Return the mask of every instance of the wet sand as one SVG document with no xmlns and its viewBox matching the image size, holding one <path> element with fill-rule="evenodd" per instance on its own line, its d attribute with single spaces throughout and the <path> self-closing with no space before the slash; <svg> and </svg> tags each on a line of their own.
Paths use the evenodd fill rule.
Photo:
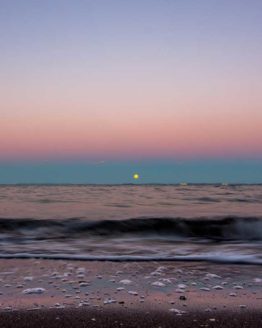
<svg viewBox="0 0 262 328">
<path fill-rule="evenodd" d="M 125 263 L 36 260 L 15 260 L 0 260 L 0 317 L 1 327 L 121 327 L 252 327 L 257 328 L 262 326 L 262 266 L 206 264 L 208 263 L 152 262 L 131 262 Z"/>
<path fill-rule="evenodd" d="M 129 310 L 125 311 L 121 309 L 116 310 L 112 309 L 94 310 L 66 309 L 68 310 L 40 310 L 37 312 L 17 312 L 13 314 L 9 313 L 0 314 L 1 327 L 17 327 L 21 328 L 32 327 L 61 327 L 65 328 L 80 327 L 105 327 L 121 327 L 142 328 L 151 327 L 160 328 L 178 327 L 182 328 L 201 327 L 208 327 L 215 328 L 217 327 L 232 328 L 253 327 L 260 328 L 262 323 L 262 317 L 261 312 L 249 311 L 245 313 L 238 313 L 227 311 L 219 312 L 214 316 L 197 311 L 193 312 L 186 316 L 173 316 L 172 314 L 159 311 L 149 310 L 146 312 L 139 310 Z"/>
</svg>

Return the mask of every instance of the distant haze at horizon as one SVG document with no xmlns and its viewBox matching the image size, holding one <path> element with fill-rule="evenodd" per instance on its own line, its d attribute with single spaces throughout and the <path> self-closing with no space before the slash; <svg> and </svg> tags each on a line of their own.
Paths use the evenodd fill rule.
<svg viewBox="0 0 262 328">
<path fill-rule="evenodd" d="M 110 161 L 90 161 L 58 162 L 10 163 L 0 164 L 0 184 L 33 183 L 54 183 L 61 184 L 65 183 L 88 184 L 112 184 L 133 183 L 137 184 L 156 183 L 237 183 L 262 183 L 262 177 L 261 160 L 205 160 L 185 161 L 163 160 L 145 161 L 120 161 L 116 162 Z M 134 181 L 133 177 L 134 172 L 139 174 L 139 179 Z"/>
</svg>

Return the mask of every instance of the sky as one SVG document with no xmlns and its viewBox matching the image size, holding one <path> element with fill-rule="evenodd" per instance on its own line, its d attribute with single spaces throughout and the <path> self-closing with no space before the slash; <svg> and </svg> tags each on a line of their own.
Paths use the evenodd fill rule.
<svg viewBox="0 0 262 328">
<path fill-rule="evenodd" d="M 161 182 L 167 183 L 180 182 L 262 182 L 262 94 L 261 90 L 262 62 L 262 2 L 258 0 L 95 0 L 0 0 L 0 183 L 120 183 L 131 182 L 133 173 L 140 173 L 140 183 Z"/>
</svg>

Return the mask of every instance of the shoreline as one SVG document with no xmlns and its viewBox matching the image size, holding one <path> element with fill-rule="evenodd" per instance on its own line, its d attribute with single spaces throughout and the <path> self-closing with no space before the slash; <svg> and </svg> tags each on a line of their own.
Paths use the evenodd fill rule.
<svg viewBox="0 0 262 328">
<path fill-rule="evenodd" d="M 17 254 L 13 255 L 7 254 L 0 254 L 0 260 L 38 260 L 51 261 L 94 262 L 102 262 L 129 263 L 140 263 L 161 262 L 170 263 L 174 262 L 183 263 L 202 263 L 224 265 L 237 265 L 258 266 L 262 266 L 262 261 L 255 260 L 253 255 L 243 257 L 241 256 L 233 256 L 229 258 L 225 258 L 224 256 L 215 258 L 212 257 L 208 258 L 205 256 L 188 256 L 162 257 L 157 256 L 155 257 L 133 256 L 94 256 L 68 255 L 64 255 L 27 254 Z"/>
<path fill-rule="evenodd" d="M 17 259 L 0 259 L 0 316 L 1 328 L 14 327 L 36 327 L 41 321 L 41 327 L 163 327 L 174 327 L 174 323 L 180 327 L 228 327 L 244 327 L 257 328 L 262 325 L 262 277 L 261 266 L 229 264 L 223 265 L 204 262 L 111 262 Z"/>
</svg>

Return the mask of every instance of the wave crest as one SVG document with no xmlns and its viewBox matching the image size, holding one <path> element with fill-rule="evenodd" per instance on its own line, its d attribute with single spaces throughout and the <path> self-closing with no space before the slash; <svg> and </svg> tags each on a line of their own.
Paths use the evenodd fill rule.
<svg viewBox="0 0 262 328">
<path fill-rule="evenodd" d="M 229 216 L 227 217 L 202 217 L 189 219 L 179 217 L 169 218 L 161 217 L 151 218 L 147 217 L 133 218 L 122 220 L 108 220 L 94 221 L 81 218 L 74 218 L 59 220 L 38 220 L 26 218 L 20 219 L 0 218 L 0 234 L 16 236 L 46 239 L 55 238 L 78 238 L 76 237 L 86 238 L 94 236 L 103 236 L 106 238 L 129 235 L 136 235 L 137 237 L 148 236 L 158 236 L 170 238 L 191 239 L 197 240 L 230 241 L 262 241 L 262 217 L 243 217 Z"/>
</svg>

